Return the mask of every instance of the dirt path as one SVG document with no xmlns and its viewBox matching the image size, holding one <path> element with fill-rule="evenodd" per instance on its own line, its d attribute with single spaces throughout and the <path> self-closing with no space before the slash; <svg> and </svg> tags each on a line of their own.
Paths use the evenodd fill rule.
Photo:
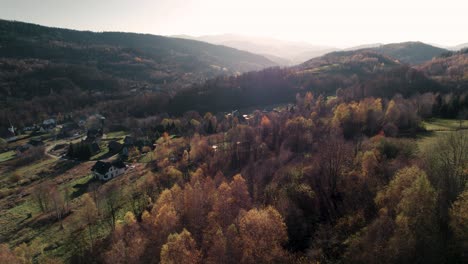
<svg viewBox="0 0 468 264">
<path fill-rule="evenodd" d="M 46 155 L 51 158 L 56 159 L 61 159 L 62 157 L 54 155 L 55 154 L 50 153 L 51 149 L 53 149 L 57 144 L 58 143 L 53 143 L 55 144 L 52 144 L 48 146 L 46 146 L 44 151 L 45 155 Z"/>
</svg>

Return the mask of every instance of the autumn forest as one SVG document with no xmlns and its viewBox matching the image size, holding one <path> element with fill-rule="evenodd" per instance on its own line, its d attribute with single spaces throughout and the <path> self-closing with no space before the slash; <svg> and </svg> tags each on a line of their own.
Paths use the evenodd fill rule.
<svg viewBox="0 0 468 264">
<path fill-rule="evenodd" d="M 231 48 L 192 40 L 128 33 L 97 33 L 44 27 L 25 23 L 0 20 L 0 203 L 0 263 L 164 263 L 228 263 L 467 263 L 468 252 L 468 50 L 449 51 L 419 42 L 412 42 L 353 50 L 334 51 L 295 66 L 278 65 L 265 57 Z"/>
</svg>

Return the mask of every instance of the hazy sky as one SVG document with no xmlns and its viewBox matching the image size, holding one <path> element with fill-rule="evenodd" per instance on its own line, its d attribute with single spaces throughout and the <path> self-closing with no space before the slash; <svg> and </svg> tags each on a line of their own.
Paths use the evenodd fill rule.
<svg viewBox="0 0 468 264">
<path fill-rule="evenodd" d="M 454 45 L 468 42 L 468 0 L 445 0 L 441 1 L 423 0 L 319 0 L 287 0 L 283 1 L 267 0 L 234 0 L 230 1 L 220 0 L 0 0 L 0 18 L 5 19 L 31 22 L 49 26 L 98 31 L 121 31 L 171 35 L 176 34 L 203 35 L 229 33 L 273 37 L 286 40 L 303 41 L 315 44 L 344 47 L 368 43 L 384 43 L 417 40 L 445 45 Z"/>
</svg>

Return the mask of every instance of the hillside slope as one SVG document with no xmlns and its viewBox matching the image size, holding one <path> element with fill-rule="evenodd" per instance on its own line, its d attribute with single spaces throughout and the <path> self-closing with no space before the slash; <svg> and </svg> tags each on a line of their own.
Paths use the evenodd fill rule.
<svg viewBox="0 0 468 264">
<path fill-rule="evenodd" d="M 214 45 L 197 41 L 142 34 L 113 32 L 98 33 L 46 27 L 25 23 L 0 20 L 0 61 L 5 71 L 0 78 L 1 87 L 0 94 L 4 96 L 24 96 L 28 97 L 46 95 L 51 91 L 45 87 L 53 86 L 60 90 L 74 85 L 83 90 L 103 90 L 133 87 L 155 87 L 170 90 L 218 76 L 256 70 L 275 65 L 276 64 L 262 56 L 222 46 Z M 61 84 L 49 84 L 53 79 L 62 79 Z"/>
<path fill-rule="evenodd" d="M 428 78 L 421 72 L 384 55 L 371 51 L 361 50 L 358 51 L 334 52 L 308 61 L 300 65 L 288 68 L 270 68 L 256 72 L 252 72 L 229 78 L 218 78 L 179 93 L 171 102 L 170 106 L 172 112 L 180 113 L 188 110 L 209 111 L 226 111 L 246 107 L 282 103 L 294 101 L 297 93 L 303 93 L 310 91 L 316 94 L 333 95 L 338 93 L 342 96 L 352 100 L 370 96 L 390 98 L 398 93 L 407 96 L 428 91 L 439 91 L 443 88 L 435 81 Z"/>
<path fill-rule="evenodd" d="M 430 61 L 418 66 L 417 68 L 422 71 L 428 76 L 432 78 L 437 80 L 445 85 L 450 87 L 455 90 L 464 90 L 468 89 L 468 49 L 467 49 L 456 52 L 449 52 Z"/>
<path fill-rule="evenodd" d="M 392 57 L 404 63 L 407 63 L 411 65 L 415 65 L 423 63 L 428 61 L 448 51 L 448 50 L 436 47 L 420 42 L 404 42 L 402 43 L 395 43 L 383 45 L 375 47 L 368 49 L 369 50 Z"/>
<path fill-rule="evenodd" d="M 130 114 L 142 116 L 149 112 L 156 112 L 162 110 L 164 100 L 180 90 L 216 77 L 230 75 L 275 66 L 273 62 L 262 56 L 235 49 L 192 40 L 178 39 L 152 35 L 112 32 L 99 33 L 46 27 L 27 23 L 0 20 L 0 136 L 9 136 L 8 128 L 11 119 L 15 126 L 24 127 L 41 121 L 49 116 L 80 111 L 85 111 L 115 113 L 121 111 L 120 119 Z"/>
</svg>

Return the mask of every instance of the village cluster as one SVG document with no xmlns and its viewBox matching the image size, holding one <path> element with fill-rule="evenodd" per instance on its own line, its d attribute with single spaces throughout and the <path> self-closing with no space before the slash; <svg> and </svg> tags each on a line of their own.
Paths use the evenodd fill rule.
<svg viewBox="0 0 468 264">
<path fill-rule="evenodd" d="M 96 161 L 91 171 L 95 178 L 102 181 L 107 181 L 124 173 L 130 167 L 124 163 L 127 159 L 130 148 L 135 148 L 152 147 L 148 140 L 135 140 L 132 136 L 126 135 L 118 137 L 109 137 L 103 133 L 104 127 L 105 117 L 98 114 L 81 118 L 76 122 L 71 116 L 63 117 L 58 120 L 57 117 L 51 117 L 44 120 L 40 124 L 36 124 L 19 129 L 12 125 L 9 129 L 11 136 L 6 139 L 6 144 L 2 147 L 1 152 L 14 152 L 13 158 L 20 158 L 29 155 L 33 150 L 40 151 L 42 155 L 47 155 L 54 158 L 81 161 Z"/>
<path fill-rule="evenodd" d="M 90 171 L 97 180 L 106 181 L 121 175 L 129 168 L 134 166 L 125 165 L 140 161 L 142 156 L 150 156 L 158 143 L 158 137 L 150 139 L 148 136 L 136 137 L 124 132 L 116 136 L 111 133 L 104 133 L 106 118 L 99 114 L 82 117 L 77 119 L 70 116 L 50 117 L 39 123 L 19 129 L 12 125 L 10 126 L 11 137 L 6 139 L 7 144 L 3 147 L 2 152 L 15 151 L 14 159 L 26 156 L 34 150 L 38 151 L 53 158 L 80 161 L 95 161 Z M 242 123 L 248 123 L 254 118 L 253 114 L 242 114 L 237 110 L 225 113 L 220 113 L 213 117 L 219 121 L 224 120 L 228 123 L 235 119 Z M 209 144 L 214 151 L 226 151 L 227 145 L 215 140 Z M 170 156 L 169 162 L 176 162 L 181 159 L 185 151 L 190 151 L 190 146 Z M 177 133 L 173 130 L 174 123 L 165 125 L 160 134 L 165 130 L 172 131 L 171 136 L 177 138 Z M 249 143 L 243 142 L 238 142 L 237 149 L 243 149 Z M 140 159 L 128 159 L 136 152 L 140 155 Z M 207 132 L 215 128 L 210 126 L 212 122 L 208 122 Z M 279 111 L 272 108 L 271 111 Z M 267 112 L 266 108 L 261 112 Z M 288 105 L 285 109 L 292 107 Z"/>
</svg>

